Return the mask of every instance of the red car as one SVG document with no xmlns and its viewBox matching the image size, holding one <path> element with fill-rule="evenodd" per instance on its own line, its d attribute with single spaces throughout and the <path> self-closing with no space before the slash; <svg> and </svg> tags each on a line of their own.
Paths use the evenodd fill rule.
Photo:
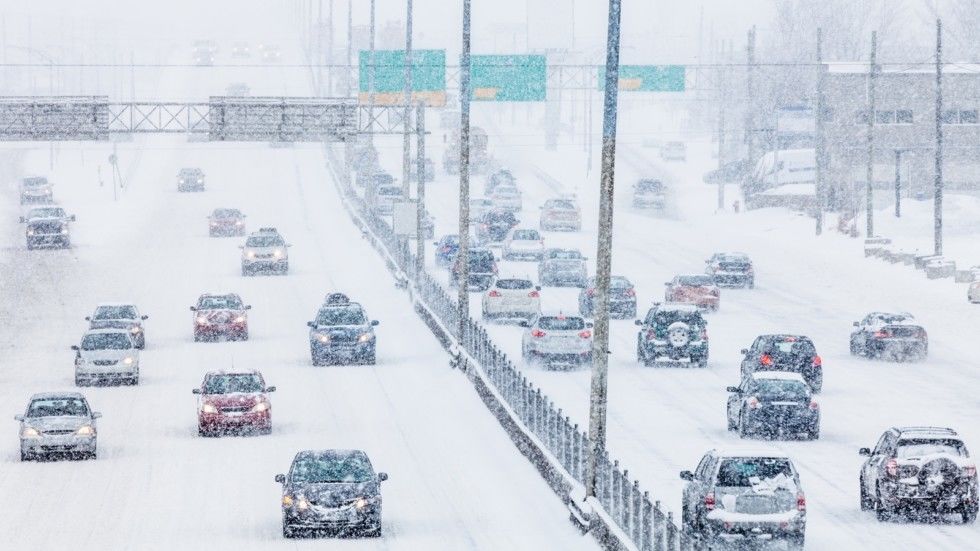
<svg viewBox="0 0 980 551">
<path fill-rule="evenodd" d="M 221 371 L 207 373 L 200 387 L 191 391 L 200 396 L 198 407 L 198 428 L 200 436 L 212 436 L 231 433 L 248 434 L 271 434 L 271 404 L 266 394 L 277 390 L 274 386 L 266 387 L 262 374 L 256 371 L 246 372 L 228 372 Z"/>
<path fill-rule="evenodd" d="M 231 293 L 222 295 L 210 294 L 200 295 L 196 305 L 189 308 L 194 314 L 194 341 L 215 340 L 222 335 L 231 340 L 248 340 L 248 321 L 247 312 L 252 306 L 243 304 L 242 299 L 236 294 Z"/>
<path fill-rule="evenodd" d="M 677 302 L 693 304 L 700 308 L 714 311 L 718 310 L 720 303 L 720 290 L 710 275 L 681 275 L 676 277 L 671 281 L 666 283 L 665 298 L 666 302 Z"/>
</svg>

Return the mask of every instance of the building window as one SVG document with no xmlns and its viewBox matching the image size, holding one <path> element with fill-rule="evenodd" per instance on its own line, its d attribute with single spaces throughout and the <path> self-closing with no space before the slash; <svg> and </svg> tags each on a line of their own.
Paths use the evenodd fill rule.
<svg viewBox="0 0 980 551">
<path fill-rule="evenodd" d="M 957 110 L 946 110 L 942 112 L 941 120 L 943 124 L 958 124 L 959 120 L 957 119 L 959 114 Z"/>
<path fill-rule="evenodd" d="M 895 124 L 895 111 L 876 111 L 876 124 Z"/>
<path fill-rule="evenodd" d="M 913 110 L 896 110 L 896 124 L 913 124 Z"/>
<path fill-rule="evenodd" d="M 978 118 L 978 111 L 974 109 L 975 110 L 960 110 L 960 124 L 968 124 L 975 125 L 980 123 L 980 118 Z"/>
</svg>

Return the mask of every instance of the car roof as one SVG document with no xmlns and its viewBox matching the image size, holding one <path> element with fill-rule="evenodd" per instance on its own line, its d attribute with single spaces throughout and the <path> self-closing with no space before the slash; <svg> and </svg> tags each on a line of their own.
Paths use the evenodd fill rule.
<svg viewBox="0 0 980 551">
<path fill-rule="evenodd" d="M 690 273 L 686 274 L 679 274 L 674 277 L 676 278 L 706 278 L 710 279 L 712 276 L 702 273 Z"/>
<path fill-rule="evenodd" d="M 116 307 L 131 306 L 136 308 L 135 303 L 131 302 L 101 302 L 96 304 L 96 308 L 105 307 Z"/>
<path fill-rule="evenodd" d="M 959 439 L 958 433 L 953 429 L 946 427 L 918 426 L 907 426 L 903 427 L 893 427 L 893 429 L 899 433 L 900 437 L 905 436 L 911 436 L 921 438 L 952 438 Z"/>
<path fill-rule="evenodd" d="M 222 297 L 233 297 L 239 299 L 237 300 L 242 300 L 240 296 L 236 293 L 204 293 L 199 296 L 198 301 L 205 298 Z"/>
<path fill-rule="evenodd" d="M 756 371 L 752 373 L 752 378 L 757 380 L 762 379 L 780 380 L 795 381 L 807 383 L 800 373 L 773 371 Z"/>
<path fill-rule="evenodd" d="M 538 315 L 538 319 L 545 317 L 551 317 L 567 319 L 573 319 L 578 318 L 580 319 L 586 319 L 582 316 L 574 313 L 570 314 L 565 313 L 562 311 L 546 311 Z"/>
<path fill-rule="evenodd" d="M 801 341 L 811 341 L 811 339 L 805 335 L 783 334 L 763 334 L 758 336 L 767 340 L 775 340 L 784 341 L 789 338 Z"/>
<path fill-rule="evenodd" d="M 729 257 L 733 258 L 735 257 L 747 259 L 750 257 L 746 253 L 742 252 L 718 252 L 713 254 L 716 256 Z"/>
<path fill-rule="evenodd" d="M 746 446 L 733 445 L 714 449 L 710 452 L 721 458 L 745 458 L 756 457 L 779 458 L 790 459 L 786 453 L 772 447 L 744 445 Z"/>
<path fill-rule="evenodd" d="M 198 167 L 185 167 L 180 169 L 180 172 L 202 172 L 202 169 Z"/>
<path fill-rule="evenodd" d="M 527 275 L 519 276 L 521 275 L 500 275 L 494 282 L 495 286 L 499 281 L 504 280 L 518 280 L 532 282 L 533 284 L 533 280 Z"/>
<path fill-rule="evenodd" d="M 308 450 L 303 450 L 296 453 L 294 460 L 303 457 L 330 455 L 343 456 L 351 456 L 360 455 L 367 458 L 368 456 L 364 451 L 356 449 L 320 449 L 318 450 L 310 449 Z"/>
<path fill-rule="evenodd" d="M 66 398 L 78 398 L 85 399 L 85 396 L 81 392 L 73 391 L 65 391 L 61 392 L 45 392 L 35 393 L 31 395 L 30 400 L 39 399 Z"/>
<path fill-rule="evenodd" d="M 205 374 L 205 378 L 216 376 L 223 376 L 246 375 L 255 375 L 262 376 L 261 372 L 254 370 L 220 370 L 210 371 Z"/>
</svg>

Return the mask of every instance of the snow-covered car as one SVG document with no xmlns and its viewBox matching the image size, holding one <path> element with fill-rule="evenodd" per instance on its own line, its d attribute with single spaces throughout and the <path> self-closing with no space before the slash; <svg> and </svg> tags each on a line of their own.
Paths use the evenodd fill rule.
<svg viewBox="0 0 980 551">
<path fill-rule="evenodd" d="M 231 433 L 244 434 L 271 434 L 271 403 L 267 395 L 277 389 L 273 386 L 267 386 L 261 373 L 257 371 L 239 372 L 216 371 L 207 373 L 199 387 L 192 389 L 192 393 L 199 396 L 198 405 L 198 435 L 203 436 L 214 436 Z"/>
<path fill-rule="evenodd" d="M 742 378 L 741 385 L 728 387 L 729 396 L 727 400 L 727 426 L 729 431 L 737 431 L 741 438 L 757 435 L 770 436 L 802 436 L 812 441 L 820 437 L 820 412 L 818 403 L 812 398 L 810 387 L 800 374 L 774 371 L 758 371 Z"/>
<path fill-rule="evenodd" d="M 455 234 L 448 234 L 443 236 L 433 244 L 435 248 L 434 255 L 436 266 L 445 268 L 452 265 L 459 250 L 460 242 L 459 236 Z"/>
<path fill-rule="evenodd" d="M 376 215 L 389 215 L 393 212 L 395 203 L 400 202 L 405 200 L 401 184 L 386 184 L 376 186 L 374 194 L 374 211 Z"/>
<path fill-rule="evenodd" d="M 469 248 L 468 253 L 468 275 L 467 288 L 471 290 L 484 291 L 488 290 L 497 276 L 498 270 L 495 256 L 491 250 L 484 248 Z M 462 260 L 457 254 L 450 272 L 450 284 L 455 287 L 459 287 L 462 274 Z"/>
<path fill-rule="evenodd" d="M 128 331 L 134 342 L 136 348 L 141 349 L 145 348 L 145 329 L 143 323 L 149 316 L 141 314 L 135 304 L 129 303 L 100 303 L 96 307 L 92 315 L 84 318 L 89 322 L 89 330 L 102 329 L 119 329 Z"/>
<path fill-rule="evenodd" d="M 192 59 L 195 66 L 213 66 L 215 58 L 212 51 L 201 49 L 195 49 L 192 54 Z"/>
<path fill-rule="evenodd" d="M 209 233 L 210 237 L 225 236 L 244 236 L 246 231 L 245 219 L 246 217 L 239 209 L 229 208 L 215 208 L 208 218 L 209 222 Z"/>
<path fill-rule="evenodd" d="M 822 388 L 823 378 L 822 361 L 812 341 L 804 335 L 769 334 L 757 337 L 749 349 L 742 349 L 741 374 L 744 377 L 756 371 L 773 371 L 792 372 L 801 374 L 814 393 L 819 393 Z"/>
<path fill-rule="evenodd" d="M 200 168 L 183 168 L 179 170 L 177 177 L 177 192 L 200 191 L 205 191 L 205 176 L 203 172 Z"/>
<path fill-rule="evenodd" d="M 633 185 L 633 194 L 632 203 L 635 208 L 648 208 L 658 210 L 663 210 L 666 206 L 666 194 L 665 187 L 662 181 L 658 179 L 642 179 Z"/>
<path fill-rule="evenodd" d="M 51 457 L 56 454 L 74 458 L 96 459 L 97 455 L 97 434 L 96 419 L 101 418 L 101 413 L 92 411 L 85 397 L 79 392 L 51 392 L 32 395 L 23 414 L 14 417 L 20 424 L 20 461 Z"/>
<path fill-rule="evenodd" d="M 334 300 L 325 302 L 320 308 L 314 320 L 307 322 L 309 329 L 310 352 L 313 365 L 343 364 L 356 363 L 371 365 L 376 364 L 376 335 L 373 328 L 380 324 L 377 320 L 370 320 L 362 306 L 355 302 L 338 298 Z"/>
<path fill-rule="evenodd" d="M 282 513 L 282 531 L 285 538 L 309 535 L 330 534 L 378 537 L 382 536 L 382 497 L 379 484 L 389 478 L 385 472 L 376 473 L 366 453 L 359 450 L 307 450 L 297 453 L 287 474 L 277 474 L 274 480 L 282 485 L 281 505 Z"/>
<path fill-rule="evenodd" d="M 539 361 L 547 367 L 562 366 L 575 366 L 591 364 L 592 358 L 592 324 L 579 316 L 569 316 L 560 313 L 554 314 L 540 315 L 530 321 L 521 322 L 521 326 L 525 328 L 522 340 L 522 356 L 525 361 Z"/>
<path fill-rule="evenodd" d="M 469 205 L 469 214 L 471 222 L 479 220 L 488 212 L 493 209 L 493 203 L 490 199 L 483 197 L 470 198 Z"/>
<path fill-rule="evenodd" d="M 280 48 L 276 45 L 265 44 L 261 49 L 261 58 L 263 62 L 276 63 L 280 62 L 282 56 Z"/>
<path fill-rule="evenodd" d="M 928 335 L 924 328 L 915 321 L 914 317 L 906 313 L 871 312 L 860 321 L 852 322 L 856 330 L 850 335 L 850 351 L 852 355 L 898 360 L 917 360 L 925 358 L 928 353 Z"/>
<path fill-rule="evenodd" d="M 250 57 L 251 53 L 250 48 L 248 43 L 239 41 L 240 42 L 234 42 L 231 49 L 231 53 L 232 57 L 237 58 L 246 58 Z"/>
<path fill-rule="evenodd" d="M 42 212 L 36 212 L 33 217 L 23 218 L 25 225 L 25 237 L 27 250 L 31 250 L 42 247 L 71 248 L 71 242 L 69 222 L 75 220 L 74 216 L 66 216 L 60 215 L 48 217 L 41 217 Z M 50 209 L 60 211 L 63 215 L 63 209 Z"/>
<path fill-rule="evenodd" d="M 711 258 L 705 261 L 706 266 L 705 273 L 713 278 L 716 285 L 721 286 L 745 287 L 754 288 L 754 269 L 752 261 L 745 253 L 735 252 L 714 253 Z"/>
<path fill-rule="evenodd" d="M 503 241 L 512 229 L 520 223 L 513 212 L 505 209 L 494 208 L 484 214 L 479 220 L 476 226 L 479 239 L 485 243 L 498 243 Z"/>
<path fill-rule="evenodd" d="M 707 366 L 709 354 L 709 344 L 707 332 L 707 322 L 695 306 L 681 303 L 661 303 L 652 306 L 643 320 L 636 320 L 635 324 L 640 327 L 637 336 L 637 360 L 644 365 L 653 366 L 659 363 L 686 364 L 703 368 Z"/>
<path fill-rule="evenodd" d="M 128 329 L 107 328 L 86 331 L 78 345 L 74 345 L 70 348 L 75 351 L 74 376 L 76 386 L 85 386 L 95 384 L 125 383 L 131 385 L 137 385 L 139 381 L 140 353 Z"/>
<path fill-rule="evenodd" d="M 39 203 L 53 203 L 53 184 L 49 182 L 47 178 L 42 176 L 34 176 L 22 178 L 19 185 L 19 192 L 20 204 Z"/>
<path fill-rule="evenodd" d="M 574 199 L 566 198 L 560 199 L 548 199 L 540 208 L 541 211 L 539 223 L 541 231 L 580 231 L 582 223 L 580 210 L 577 203 Z"/>
<path fill-rule="evenodd" d="M 879 521 L 889 520 L 893 515 L 913 513 L 946 514 L 959 514 L 964 524 L 975 522 L 978 510 L 978 482 L 975 462 L 971 457 L 961 437 L 953 429 L 940 427 L 894 427 L 885 431 L 874 448 L 860 448 L 860 455 L 868 457 L 860 469 L 860 506 L 862 511 L 874 510 Z"/>
<path fill-rule="evenodd" d="M 636 293 L 634 286 L 630 280 L 622 276 L 611 276 L 609 290 L 609 317 L 619 317 L 627 319 L 636 317 L 637 311 Z M 594 277 L 590 277 L 585 286 L 579 293 L 578 300 L 580 314 L 585 317 L 594 317 L 596 288 Z"/>
<path fill-rule="evenodd" d="M 494 208 L 518 212 L 523 208 L 522 196 L 520 190 L 515 186 L 498 185 L 489 197 L 494 207 Z"/>
<path fill-rule="evenodd" d="M 661 159 L 667 161 L 686 161 L 686 146 L 684 142 L 674 141 L 669 141 L 662 144 L 660 149 Z"/>
<path fill-rule="evenodd" d="M 195 342 L 206 340 L 216 340 L 220 335 L 232 340 L 248 340 L 248 315 L 247 310 L 251 309 L 251 305 L 245 305 L 238 294 L 204 294 L 200 296 L 195 306 L 190 307 L 193 317 L 194 338 Z"/>
<path fill-rule="evenodd" d="M 544 250 L 544 244 L 543 237 L 537 229 L 514 228 L 503 242 L 502 249 L 502 258 L 505 260 L 521 260 L 540 261 Z"/>
<path fill-rule="evenodd" d="M 288 249 L 291 245 L 286 242 L 274 227 L 265 227 L 247 237 L 245 244 L 241 247 L 242 251 L 241 260 L 241 271 L 243 276 L 253 275 L 257 272 L 272 272 L 282 274 L 288 273 L 289 267 L 289 258 Z"/>
<path fill-rule="evenodd" d="M 20 217 L 20 222 L 25 223 L 37 220 L 58 220 L 75 222 L 76 218 L 75 215 L 67 213 L 62 207 L 56 206 L 46 206 L 30 208 L 25 216 Z"/>
<path fill-rule="evenodd" d="M 967 297 L 969 302 L 976 304 L 980 303 L 980 281 L 974 281 L 969 285 L 968 290 Z"/>
<path fill-rule="evenodd" d="M 484 195 L 490 196 L 498 186 L 516 186 L 516 179 L 510 171 L 506 169 L 498 169 L 488 175 L 484 187 Z"/>
<path fill-rule="evenodd" d="M 788 551 L 801 551 L 804 547 L 806 519 L 806 498 L 801 485 L 798 471 L 789 457 L 778 451 L 763 448 L 754 449 L 711 450 L 705 454 L 694 471 L 681 471 L 680 478 L 688 482 L 683 489 L 682 504 L 682 523 L 685 528 L 698 535 L 712 548 L 729 548 L 742 549 L 754 545 L 767 545 L 774 540 L 783 540 Z"/>
<path fill-rule="evenodd" d="M 588 279 L 586 263 L 586 259 L 578 250 L 572 249 L 550 248 L 544 250 L 538 269 L 538 280 L 542 286 L 564 286 L 585 287 Z"/>
<path fill-rule="evenodd" d="M 665 302 L 679 302 L 693 304 L 703 309 L 717 311 L 720 305 L 720 290 L 711 276 L 696 274 L 692 275 L 677 275 L 669 282 L 665 282 Z"/>
<path fill-rule="evenodd" d="M 483 294 L 482 303 L 482 315 L 485 320 L 492 320 L 504 318 L 510 319 L 519 318 L 530 320 L 540 314 L 540 287 L 536 286 L 529 278 L 511 277 L 497 279 L 491 287 Z"/>
</svg>

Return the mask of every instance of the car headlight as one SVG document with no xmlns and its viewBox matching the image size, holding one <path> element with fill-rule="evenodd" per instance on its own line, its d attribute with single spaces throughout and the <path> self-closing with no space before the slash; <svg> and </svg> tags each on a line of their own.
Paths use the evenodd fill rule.
<svg viewBox="0 0 980 551">
<path fill-rule="evenodd" d="M 246 254 L 247 258 L 252 259 L 256 258 L 255 257 L 255 252 L 253 251 L 247 251 Z"/>
<path fill-rule="evenodd" d="M 357 341 L 362 343 L 367 342 L 373 339 L 374 335 L 371 333 L 365 333 L 361 335 L 360 335 Z"/>
<path fill-rule="evenodd" d="M 276 249 L 273 254 L 275 258 L 282 258 L 284 254 L 284 251 L 280 249 Z"/>
<path fill-rule="evenodd" d="M 215 227 L 218 226 L 218 223 L 212 221 L 210 224 L 211 227 Z"/>
<path fill-rule="evenodd" d="M 331 340 L 329 335 L 327 334 L 321 334 L 316 334 L 316 338 L 319 342 L 323 343 L 327 343 Z"/>
<path fill-rule="evenodd" d="M 368 506 L 370 501 L 364 497 L 358 497 L 353 503 L 355 508 L 360 510 Z"/>
<path fill-rule="evenodd" d="M 255 404 L 251 410 L 253 412 L 263 412 L 269 409 L 269 404 L 266 402 L 260 402 Z"/>
<path fill-rule="evenodd" d="M 310 507 L 310 503 L 306 498 L 302 496 L 297 496 L 297 508 L 301 510 L 305 510 Z"/>
<path fill-rule="evenodd" d="M 40 436 L 40 432 L 36 429 L 32 427 L 25 427 L 22 431 L 21 436 L 24 438 L 36 438 Z"/>
<path fill-rule="evenodd" d="M 202 413 L 218 413 L 217 408 L 213 405 L 209 403 L 204 403 L 201 408 Z"/>
<path fill-rule="evenodd" d="M 180 178 L 179 183 L 185 183 L 185 180 L 183 179 L 181 179 Z"/>
<path fill-rule="evenodd" d="M 81 436 L 85 436 L 94 435 L 95 431 L 94 427 L 88 425 L 84 425 L 77 430 L 76 434 Z"/>
<path fill-rule="evenodd" d="M 69 234 L 68 233 L 68 229 L 63 227 L 64 228 L 61 228 L 59 233 L 63 235 Z"/>
<path fill-rule="evenodd" d="M 293 497 L 287 494 L 286 494 L 282 496 L 282 505 L 285 507 L 290 507 L 293 505 L 294 501 Z"/>
<path fill-rule="evenodd" d="M 27 233 L 28 236 L 32 236 L 36 233 L 32 230 L 28 230 Z"/>
<path fill-rule="evenodd" d="M 130 356 L 128 356 L 123 359 L 123 363 L 127 365 L 130 365 L 134 363 L 134 358 Z"/>
<path fill-rule="evenodd" d="M 131 333 L 136 334 L 140 332 L 141 332 L 142 328 L 140 326 L 136 325 L 135 325 L 130 328 Z"/>
<path fill-rule="evenodd" d="M 53 192 L 50 190 L 45 190 L 42 192 L 46 195 L 49 195 Z"/>
<path fill-rule="evenodd" d="M 241 315 L 238 315 L 234 320 L 234 322 L 240 324 L 245 322 L 246 320 L 245 316 Z"/>
<path fill-rule="evenodd" d="M 207 321 L 206 317 L 202 316 L 198 316 L 196 319 L 197 324 L 202 325 L 206 324 L 208 322 Z"/>
<path fill-rule="evenodd" d="M 203 179 L 199 179 L 198 178 L 197 183 L 203 183 Z"/>
<path fill-rule="evenodd" d="M 243 224 L 243 222 L 241 221 L 236 221 L 235 224 L 237 226 L 242 226 Z"/>
</svg>

